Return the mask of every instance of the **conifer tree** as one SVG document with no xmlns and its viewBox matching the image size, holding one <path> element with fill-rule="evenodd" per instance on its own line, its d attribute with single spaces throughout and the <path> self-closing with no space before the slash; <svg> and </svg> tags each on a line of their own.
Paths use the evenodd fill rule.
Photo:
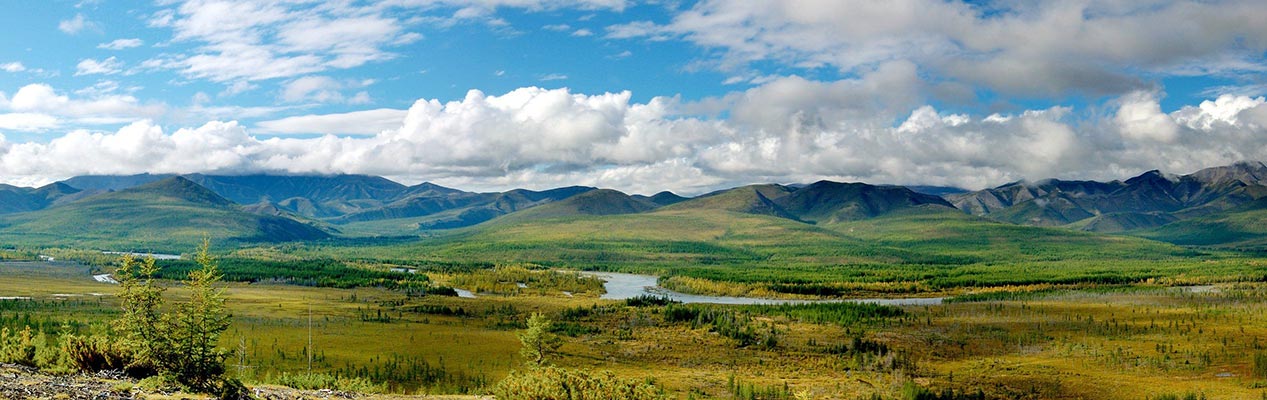
<svg viewBox="0 0 1267 400">
<path fill-rule="evenodd" d="M 532 313 L 527 322 L 527 329 L 518 335 L 522 344 L 521 355 L 530 366 L 540 366 L 545 364 L 547 355 L 555 351 L 561 346 L 562 342 L 558 336 L 550 332 L 553 323 L 545 316 L 539 313 Z"/>
<path fill-rule="evenodd" d="M 163 313 L 163 293 L 165 289 L 156 282 L 158 269 L 152 256 L 141 261 L 130 255 L 124 255 L 115 275 L 122 288 L 120 294 L 122 309 L 122 314 L 114 323 L 115 330 L 122 333 L 125 347 L 130 349 L 132 361 L 127 367 L 134 371 L 143 371 L 156 372 L 161 365 L 169 363 L 171 356 L 169 338 L 167 331 L 168 320 Z"/>
<path fill-rule="evenodd" d="M 209 254 L 209 241 L 205 238 L 195 257 L 198 269 L 191 271 L 185 283 L 190 292 L 190 299 L 177 308 L 171 336 L 173 341 L 172 349 L 180 355 L 170 367 L 179 381 L 195 389 L 212 390 L 225 372 L 225 360 L 232 355 L 230 351 L 217 347 L 221 334 L 229 328 L 231 316 L 224 304 L 223 289 L 214 286 L 222 279 L 216 260 Z"/>
</svg>

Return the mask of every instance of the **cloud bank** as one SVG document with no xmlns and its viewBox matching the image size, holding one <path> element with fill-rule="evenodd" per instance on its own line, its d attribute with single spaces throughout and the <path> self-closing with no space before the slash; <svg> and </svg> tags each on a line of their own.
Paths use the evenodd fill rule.
<svg viewBox="0 0 1267 400">
<path fill-rule="evenodd" d="M 647 194 L 668 189 L 691 195 L 726 186 L 758 182 L 804 182 L 826 179 L 880 183 L 953 185 L 976 189 L 1022 178 L 1123 178 L 1153 168 L 1182 173 L 1241 160 L 1267 158 L 1267 105 L 1262 97 L 1226 95 L 1168 113 L 1160 112 L 1158 91 L 1133 91 L 1116 98 L 1102 118 L 1072 119 L 1069 107 L 1029 110 L 1013 114 L 971 115 L 946 113 L 921 103 L 909 78 L 914 68 L 900 63 L 879 68 L 856 79 L 817 81 L 793 76 L 777 78 L 751 89 L 695 102 L 660 96 L 644 103 L 631 102 L 631 92 L 583 94 L 564 89 L 522 88 L 493 96 L 474 89 L 459 101 L 418 100 L 407 110 L 382 109 L 340 114 L 302 116 L 261 123 L 257 128 L 223 120 L 169 131 L 145 118 L 111 132 L 75 130 L 44 143 L 0 141 L 0 181 L 34 184 L 81 174 L 220 173 L 375 174 L 413 183 L 425 180 L 475 190 L 584 184 Z M 145 109 L 122 95 L 98 100 L 71 99 L 45 86 L 22 87 L 12 98 L 0 96 L 0 122 L 0 130 L 19 124 L 51 128 L 57 124 L 39 115 L 88 116 L 107 111 L 138 113 Z M 315 138 L 252 136 L 303 131 L 326 134 Z"/>
</svg>

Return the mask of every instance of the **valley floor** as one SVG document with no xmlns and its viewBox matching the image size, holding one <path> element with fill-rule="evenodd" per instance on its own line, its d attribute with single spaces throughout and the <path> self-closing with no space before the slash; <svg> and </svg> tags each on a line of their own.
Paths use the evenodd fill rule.
<svg viewBox="0 0 1267 400">
<path fill-rule="evenodd" d="M 945 304 L 866 309 L 837 306 L 792 307 L 636 304 L 598 298 L 598 293 L 577 291 L 570 297 L 556 289 L 509 286 L 508 293 L 470 298 L 436 296 L 416 297 L 381 289 L 343 289 L 233 283 L 226 292 L 234 317 L 234 328 L 224 336 L 224 346 L 240 352 L 229 368 L 252 387 L 269 387 L 283 375 L 307 372 L 309 333 L 312 329 L 313 371 L 385 382 L 387 392 L 417 396 L 440 393 L 485 394 L 512 369 L 522 369 L 517 336 L 528 314 L 539 311 L 551 317 L 565 344 L 551 358 L 556 365 L 593 371 L 611 371 L 621 377 L 653 381 L 675 398 L 791 398 L 798 393 L 817 399 L 908 398 L 914 389 L 1012 399 L 1150 399 L 1191 394 L 1211 399 L 1260 399 L 1267 394 L 1267 283 L 1230 283 L 1182 289 L 1151 285 L 1023 286 L 958 297 Z M 31 323 L 54 331 L 65 324 L 84 331 L 115 315 L 114 285 L 93 281 L 88 269 L 0 263 L 0 296 L 31 298 L 0 300 L 0 326 Z M 46 387 L 69 382 L 99 393 L 115 393 L 117 382 L 48 376 Z M 282 399 L 324 395 L 287 389 L 269 389 Z M 1 379 L 6 385 L 41 378 Z M 4 374 L 36 375 L 9 367 Z M 456 274 L 436 279 L 460 279 Z"/>
</svg>

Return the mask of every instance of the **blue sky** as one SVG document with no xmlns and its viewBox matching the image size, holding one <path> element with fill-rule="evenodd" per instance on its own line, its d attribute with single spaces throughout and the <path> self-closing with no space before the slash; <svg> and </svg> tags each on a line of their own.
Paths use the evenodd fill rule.
<svg viewBox="0 0 1267 400">
<path fill-rule="evenodd" d="M 581 183 L 645 193 L 668 189 L 690 194 L 745 182 L 835 180 L 984 187 L 1015 180 L 1052 177 L 1114 179 L 1157 168 L 1178 174 L 1241 160 L 1267 158 L 1267 106 L 1263 106 L 1267 8 L 1254 1 L 1042 1 L 1010 2 L 798 0 L 770 1 L 478 0 L 293 1 L 199 0 L 145 2 L 87 1 L 18 2 L 0 16 L 0 124 L 0 182 L 33 186 L 79 174 L 170 173 L 360 173 L 382 175 L 408 183 L 432 181 L 468 189 L 540 188 Z"/>
</svg>

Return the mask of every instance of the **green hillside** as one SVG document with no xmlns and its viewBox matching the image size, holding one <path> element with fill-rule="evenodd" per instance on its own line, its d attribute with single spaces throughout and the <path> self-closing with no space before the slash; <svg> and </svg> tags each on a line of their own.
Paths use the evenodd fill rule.
<svg viewBox="0 0 1267 400">
<path fill-rule="evenodd" d="M 1138 236 L 1181 245 L 1196 246 L 1206 246 L 1238 250 L 1267 251 L 1267 199 L 1261 199 L 1230 211 L 1179 221 L 1151 229 L 1135 232 Z"/>
<path fill-rule="evenodd" d="M 990 263 L 1019 263 L 1024 262 L 1099 259 L 1106 260 L 1156 260 L 1189 256 L 1191 252 L 1174 245 L 1136 238 L 1052 228 L 1016 225 L 964 214 L 954 210 L 931 206 L 926 206 L 867 220 L 825 225 L 825 227 L 865 240 L 905 249 L 934 257 L 939 256 L 959 259 L 951 262 Z"/>
<path fill-rule="evenodd" d="M 777 204 L 800 220 L 818 223 L 830 223 L 865 219 L 916 206 L 927 205 L 939 206 L 949 210 L 954 210 L 952 205 L 940 197 L 917 193 L 903 187 L 869 185 L 861 183 L 843 183 L 827 181 L 820 181 L 773 200 Z"/>
<path fill-rule="evenodd" d="M 539 219 L 630 214 L 635 214 L 657 209 L 659 205 L 648 200 L 633 197 L 618 191 L 607 189 L 599 189 L 590 191 L 561 200 L 525 209 L 494 220 L 499 223 L 507 223 Z"/>
<path fill-rule="evenodd" d="M 1164 213 L 1140 213 L 1124 212 L 1122 213 L 1113 213 L 1100 215 L 1082 220 L 1066 226 L 1068 228 L 1094 232 L 1109 233 L 1117 233 L 1135 230 L 1157 227 L 1176 221 L 1176 216 Z"/>
<path fill-rule="evenodd" d="M 714 210 L 727 211 L 750 214 L 767 215 L 790 219 L 796 219 L 796 217 L 774 203 L 773 199 L 781 197 L 793 192 L 793 188 L 775 184 L 745 186 L 711 193 L 665 207 L 665 210 Z"/>
<path fill-rule="evenodd" d="M 178 251 L 190 248 L 205 236 L 217 241 L 244 242 L 269 242 L 322 239 L 330 236 L 320 229 L 289 218 L 248 213 L 232 202 L 184 178 L 172 177 L 129 189 L 102 194 L 38 211 L 8 215 L 0 219 L 0 240 L 11 243 L 45 246 L 82 246 L 116 250 Z"/>
</svg>

